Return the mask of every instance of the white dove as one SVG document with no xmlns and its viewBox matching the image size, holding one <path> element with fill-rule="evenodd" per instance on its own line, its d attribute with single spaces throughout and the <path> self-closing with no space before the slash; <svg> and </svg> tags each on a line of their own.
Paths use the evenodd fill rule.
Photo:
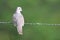
<svg viewBox="0 0 60 40">
<path fill-rule="evenodd" d="M 17 27 L 18 34 L 23 35 L 23 31 L 22 28 L 24 25 L 24 18 L 22 14 L 21 15 L 22 8 L 21 7 L 17 7 L 16 11 L 13 15 L 14 26 L 18 26 Z"/>
</svg>

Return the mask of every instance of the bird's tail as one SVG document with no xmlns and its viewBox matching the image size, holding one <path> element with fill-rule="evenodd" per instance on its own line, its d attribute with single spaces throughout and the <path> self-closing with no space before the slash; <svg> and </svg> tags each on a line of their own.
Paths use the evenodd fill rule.
<svg viewBox="0 0 60 40">
<path fill-rule="evenodd" d="M 19 35 L 23 35 L 23 33 L 22 26 L 17 26 L 17 30 L 19 34 Z"/>
</svg>

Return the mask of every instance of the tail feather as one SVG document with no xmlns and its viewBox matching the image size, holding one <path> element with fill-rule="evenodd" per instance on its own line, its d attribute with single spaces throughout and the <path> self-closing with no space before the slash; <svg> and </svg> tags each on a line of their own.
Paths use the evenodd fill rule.
<svg viewBox="0 0 60 40">
<path fill-rule="evenodd" d="M 17 30 L 19 34 L 19 35 L 23 35 L 22 26 L 17 26 Z"/>
</svg>

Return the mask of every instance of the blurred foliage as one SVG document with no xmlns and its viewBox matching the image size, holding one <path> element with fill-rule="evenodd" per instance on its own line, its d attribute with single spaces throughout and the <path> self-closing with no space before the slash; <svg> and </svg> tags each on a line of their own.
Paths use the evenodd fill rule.
<svg viewBox="0 0 60 40">
<path fill-rule="evenodd" d="M 25 22 L 28 22 L 29 23 L 29 22 L 54 23 L 54 24 L 57 24 L 60 23 L 60 0 L 0 0 L 0 21 L 12 21 L 12 16 L 15 13 L 16 7 L 21 6 L 23 10 L 22 13 L 24 15 L 24 18 L 25 18 Z M 13 24 L 0 24 L 0 32 L 1 32 L 1 28 L 2 30 L 4 29 L 4 30 L 6 30 L 6 33 L 5 33 L 5 31 L 1 33 L 5 33 L 5 36 L 3 37 L 3 34 L 2 34 L 2 36 L 4 39 L 0 39 L 0 40 L 4 40 L 5 39 L 5 40 L 20 40 L 20 38 L 23 38 L 23 40 L 60 40 L 60 26 L 38 26 L 38 25 L 35 25 L 35 26 L 34 25 L 26 25 L 23 27 L 23 30 L 24 30 L 24 35 L 21 37 L 18 34 L 16 29 L 16 27 L 13 26 Z M 4 38 L 6 36 L 6 38 L 8 38 L 8 39 L 6 39 Z M 9 34 L 9 37 L 8 37 Z M 0 36 L 0 37 L 2 37 Z M 7 34 L 6 33 L 7 33 Z M 7 35 L 7 36 L 6 35 Z M 22 39 L 21 39 L 22 40 Z"/>
<path fill-rule="evenodd" d="M 17 6 L 21 6 L 23 9 L 23 11 L 22 12 L 25 17 L 26 21 L 27 22 L 32 22 L 32 21 L 35 22 L 36 21 L 36 17 L 37 19 L 38 17 L 37 22 L 40 22 L 40 20 L 43 20 L 42 23 L 45 19 L 49 21 L 50 21 L 51 16 L 55 16 L 53 15 L 57 14 L 57 16 L 60 15 L 60 0 L 0 0 L 0 20 L 4 20 L 2 21 L 6 20 L 4 21 L 10 21 L 12 18 L 13 12 L 14 14 Z M 34 18 L 35 19 L 32 18 L 33 16 Z M 54 21 L 56 19 L 55 17 Z M 44 19 L 39 19 L 42 18 Z M 7 16 L 6 17 L 6 15 L 7 15 Z M 27 16 L 25 16 L 25 15 L 26 15 Z M 45 16 L 44 17 L 44 15 L 45 15 Z M 3 16 L 4 16 L 4 17 L 3 18 Z M 48 18 L 47 19 L 47 17 L 48 17 Z M 28 20 L 29 18 L 29 21 Z M 31 19 L 32 19 L 33 20 L 31 20 Z M 60 19 L 59 18 L 59 20 L 60 20 Z M 48 21 L 46 21 L 46 22 L 47 22 Z M 60 22 L 59 21 L 59 23 L 60 23 Z"/>
</svg>

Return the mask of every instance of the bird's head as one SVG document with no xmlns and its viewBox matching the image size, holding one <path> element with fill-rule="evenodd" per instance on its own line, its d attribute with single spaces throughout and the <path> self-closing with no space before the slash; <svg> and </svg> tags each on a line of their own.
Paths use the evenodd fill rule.
<svg viewBox="0 0 60 40">
<path fill-rule="evenodd" d="M 16 12 L 19 13 L 23 10 L 22 9 L 21 7 L 17 7 Z"/>
<path fill-rule="evenodd" d="M 21 7 L 17 7 L 18 12 L 19 11 L 22 11 L 22 8 Z"/>
</svg>

